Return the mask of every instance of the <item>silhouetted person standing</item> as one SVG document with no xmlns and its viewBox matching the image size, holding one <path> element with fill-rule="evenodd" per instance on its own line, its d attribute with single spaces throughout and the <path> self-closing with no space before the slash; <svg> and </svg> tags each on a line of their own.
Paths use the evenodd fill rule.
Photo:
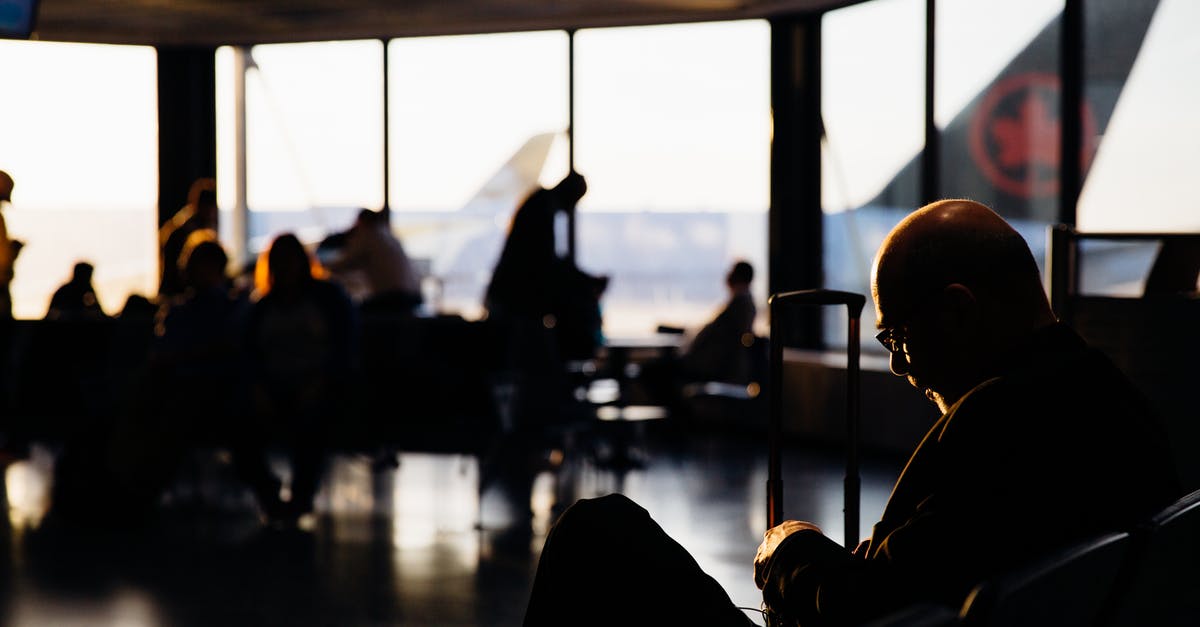
<svg viewBox="0 0 1200 627">
<path fill-rule="evenodd" d="M 608 279 L 591 276 L 557 254 L 554 223 L 558 212 L 572 212 L 588 188 L 583 176 L 573 171 L 552 188 L 536 188 L 514 212 L 508 234 L 485 294 L 487 321 L 498 335 L 500 388 L 506 390 L 500 412 L 504 428 L 498 454 L 484 462 L 483 480 L 491 480 L 493 471 L 516 510 L 517 526 L 527 531 L 532 514 L 529 507 L 530 485 L 540 466 L 539 456 L 548 425 L 563 418 L 562 413 L 570 401 L 564 362 L 592 357 L 598 344 L 601 327 L 599 299 Z"/>
<path fill-rule="evenodd" d="M 10 203 L 15 184 L 13 178 L 6 172 L 0 170 L 0 408 L 8 410 L 13 390 L 15 372 L 10 372 L 9 365 L 12 347 L 13 319 L 13 306 L 11 294 L 11 283 L 14 277 L 14 263 L 24 243 L 9 237 L 3 211 Z M 7 417 L 8 411 L 4 411 L 3 433 L 0 433 L 0 464 L 10 457 L 23 455 L 25 447 L 22 437 L 13 433 L 17 430 Z"/>
<path fill-rule="evenodd" d="M 19 240 L 11 239 L 8 233 L 6 221 L 0 211 L 0 318 L 12 319 L 12 312 L 11 283 L 14 277 L 14 264 L 24 243 Z M 6 172 L 0 170 L 0 209 L 11 202 L 11 198 L 15 185 L 14 179 Z"/>
<path fill-rule="evenodd" d="M 190 234 L 201 229 L 217 230 L 218 224 L 218 209 L 216 195 L 215 181 L 209 177 L 195 180 L 189 190 L 188 203 L 160 227 L 159 234 L 161 272 L 158 293 L 160 300 L 176 296 L 184 290 L 184 279 L 180 262 L 180 256 Z"/>
</svg>

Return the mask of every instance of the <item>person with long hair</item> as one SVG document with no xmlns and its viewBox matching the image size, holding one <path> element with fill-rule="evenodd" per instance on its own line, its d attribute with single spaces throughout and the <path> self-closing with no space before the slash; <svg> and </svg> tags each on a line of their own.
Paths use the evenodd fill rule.
<svg viewBox="0 0 1200 627">
<path fill-rule="evenodd" d="M 274 521 L 288 523 L 312 511 L 324 467 L 328 427 L 336 418 L 353 370 L 357 348 L 358 320 L 353 302 L 342 287 L 324 278 L 319 265 L 294 234 L 287 233 L 277 236 L 259 260 L 259 285 L 249 318 L 247 343 L 256 415 L 266 436 L 264 445 L 278 445 L 288 457 L 292 468 L 289 501 L 281 500 L 277 485 L 260 487 L 258 491 L 265 514 Z"/>
</svg>

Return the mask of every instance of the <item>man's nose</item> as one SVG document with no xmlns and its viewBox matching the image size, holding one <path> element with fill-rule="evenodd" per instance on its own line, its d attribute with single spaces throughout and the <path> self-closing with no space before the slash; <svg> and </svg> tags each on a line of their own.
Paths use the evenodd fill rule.
<svg viewBox="0 0 1200 627">
<path fill-rule="evenodd" d="M 906 376 L 909 371 L 909 363 L 907 358 L 903 351 L 897 351 L 890 354 L 889 366 L 892 373 L 897 376 Z"/>
</svg>

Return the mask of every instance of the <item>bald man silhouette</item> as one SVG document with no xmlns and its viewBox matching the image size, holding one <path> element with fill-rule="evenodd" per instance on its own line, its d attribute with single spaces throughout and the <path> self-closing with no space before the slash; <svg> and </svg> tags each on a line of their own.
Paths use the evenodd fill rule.
<svg viewBox="0 0 1200 627">
<path fill-rule="evenodd" d="M 959 606 L 975 583 L 1089 536 L 1132 526 L 1182 494 L 1160 425 L 1144 398 L 1106 357 L 1092 348 L 1052 314 L 1032 252 L 1017 232 L 987 206 L 967 200 L 944 200 L 923 207 L 902 220 L 884 240 L 872 267 L 871 288 L 880 330 L 878 338 L 890 352 L 891 371 L 907 380 L 943 411 L 907 463 L 872 534 L 851 551 L 828 538 L 812 523 L 789 520 L 767 531 L 754 561 L 755 580 L 777 624 L 813 626 L 860 624 L 919 601 Z M 747 625 L 714 581 L 633 502 L 617 494 L 575 503 L 555 524 L 541 556 L 524 625 L 532 627 L 583 614 L 585 623 Z M 632 603 L 648 603 L 663 615 L 649 616 Z M 604 593 L 602 603 L 588 588 Z"/>
</svg>

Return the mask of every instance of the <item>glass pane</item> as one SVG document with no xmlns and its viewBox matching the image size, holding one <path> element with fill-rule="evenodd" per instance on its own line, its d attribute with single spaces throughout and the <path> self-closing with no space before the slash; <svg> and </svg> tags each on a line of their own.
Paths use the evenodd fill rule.
<svg viewBox="0 0 1200 627">
<path fill-rule="evenodd" d="M 1200 76 L 1200 41 L 1195 34 L 1195 25 L 1200 22 L 1200 4 L 1183 0 L 1088 0 L 1085 10 L 1089 26 L 1085 64 L 1088 69 L 1086 89 L 1089 99 L 1105 98 L 1112 115 L 1102 133 L 1093 167 L 1085 183 L 1077 214 L 1077 225 L 1082 231 L 1200 232 L 1200 213 L 1192 196 L 1196 172 L 1200 170 Z"/>
<path fill-rule="evenodd" d="M 1060 82 L 1059 78 L 1062 0 L 939 0 L 937 6 L 935 119 L 941 134 L 940 196 L 971 198 L 994 208 L 1026 238 L 1043 268 L 1046 245 L 1046 227 L 1059 219 L 1060 120 Z M 1094 128 L 1094 115 L 1087 110 L 1088 129 Z"/>
<path fill-rule="evenodd" d="M 11 206 L 4 211 L 10 237 L 26 242 L 16 262 L 12 291 L 16 318 L 42 318 L 55 289 L 70 278 L 75 261 L 89 261 L 95 268 L 93 283 L 102 308 L 111 315 L 119 312 L 129 294 L 153 295 L 157 288 L 156 208 L 157 200 L 157 107 L 155 54 L 153 48 L 14 41 L 0 42 L 0 67 L 4 68 L 4 97 L 0 99 L 0 168 L 14 176 L 15 184 Z"/>
<path fill-rule="evenodd" d="M 557 32 L 398 39 L 389 43 L 391 158 L 390 162 L 392 222 L 409 255 L 427 270 L 433 304 L 440 310 L 474 318 L 481 314 L 483 294 L 499 253 L 512 211 L 539 182 L 550 185 L 567 171 L 563 138 L 568 116 L 567 36 Z"/>
<path fill-rule="evenodd" d="M 1085 55 L 1086 95 L 1098 112 L 1098 151 L 1080 198 L 1076 221 L 1081 232 L 1200 232 L 1200 212 L 1190 199 L 1192 182 L 1200 163 L 1200 121 L 1194 113 L 1200 108 L 1200 49 L 1192 27 L 1200 18 L 1200 6 L 1192 2 L 1145 0 L 1089 0 L 1085 7 L 1088 29 Z M 1081 293 L 1130 297 L 1142 297 L 1151 268 L 1160 263 L 1174 263 L 1195 293 L 1198 255 L 1193 247 L 1183 254 L 1164 249 L 1157 240 L 1096 242 L 1090 247 L 1080 246 Z"/>
<path fill-rule="evenodd" d="M 577 261 L 587 271 L 611 277 L 603 302 L 605 333 L 612 337 L 653 333 L 660 324 L 689 328 L 704 324 L 728 300 L 723 278 L 736 258 L 746 258 L 757 270 L 751 288 L 762 312 L 766 297 L 766 251 L 770 133 L 769 26 L 760 20 L 718 23 L 584 30 L 576 34 L 576 166 L 588 180 L 589 190 L 581 202 L 577 226 Z"/>
<path fill-rule="evenodd" d="M 383 179 L 382 44 L 377 41 L 345 41 L 254 46 L 246 76 L 247 192 L 251 217 L 249 227 L 252 252 L 259 249 L 266 238 L 283 231 L 295 231 L 306 241 L 318 241 L 326 232 L 346 229 L 359 208 L 382 207 Z"/>
<path fill-rule="evenodd" d="M 825 287 L 869 295 L 870 268 L 878 246 L 888 231 L 905 215 L 920 205 L 920 155 L 924 142 L 924 62 L 925 12 L 922 0 L 879 0 L 830 12 L 822 20 L 822 111 L 826 132 L 822 153 Z M 844 311 L 825 307 L 823 336 L 827 346 L 844 347 L 846 343 L 846 317 Z M 863 337 L 874 334 L 874 310 L 869 306 L 864 309 L 862 321 Z M 861 342 L 866 351 L 876 343 Z"/>
</svg>

